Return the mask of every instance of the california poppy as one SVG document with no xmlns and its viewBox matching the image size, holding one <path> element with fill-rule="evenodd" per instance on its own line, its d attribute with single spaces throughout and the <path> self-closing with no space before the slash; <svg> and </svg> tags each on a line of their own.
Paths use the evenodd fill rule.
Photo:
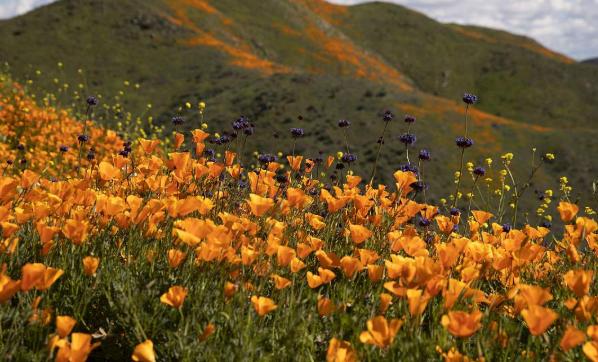
<svg viewBox="0 0 598 362">
<path fill-rule="evenodd" d="M 474 310 L 473 312 L 469 313 L 462 311 L 449 311 L 448 314 L 442 316 L 441 321 L 442 326 L 448 330 L 453 335 L 457 337 L 468 337 L 476 333 L 482 326 L 480 322 L 483 314 L 478 310 Z"/>
<path fill-rule="evenodd" d="M 398 331 L 402 325 L 403 321 L 396 319 L 387 320 L 384 316 L 377 316 L 367 321 L 367 331 L 361 332 L 359 338 L 362 343 L 375 345 L 381 348 L 386 348 L 392 343 Z"/>
<path fill-rule="evenodd" d="M 169 288 L 167 292 L 160 297 L 160 301 L 164 304 L 166 304 L 178 309 L 181 307 L 184 301 L 187 294 L 187 289 L 183 287 L 179 286 L 174 286 Z"/>
<path fill-rule="evenodd" d="M 527 324 L 531 334 L 535 336 L 542 334 L 547 330 L 558 317 L 558 314 L 552 310 L 538 305 L 530 305 L 528 308 L 521 311 L 521 314 L 526 323 Z"/>
<path fill-rule="evenodd" d="M 100 262 L 100 259 L 96 257 L 90 256 L 86 256 L 88 257 L 84 257 L 82 261 L 85 275 L 90 276 L 94 275 L 95 274 Z"/>
<path fill-rule="evenodd" d="M 138 362 L 156 362 L 156 356 L 153 345 L 153 341 L 149 340 L 149 339 L 137 345 L 136 345 L 132 355 L 132 360 Z"/>
<path fill-rule="evenodd" d="M 277 307 L 273 300 L 267 297 L 259 297 L 255 295 L 251 297 L 251 301 L 255 310 L 261 318 L 262 317 L 276 309 Z"/>
</svg>

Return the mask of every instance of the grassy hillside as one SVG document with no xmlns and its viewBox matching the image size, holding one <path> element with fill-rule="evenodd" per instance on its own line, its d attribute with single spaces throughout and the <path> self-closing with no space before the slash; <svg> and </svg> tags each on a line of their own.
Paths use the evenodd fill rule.
<svg viewBox="0 0 598 362">
<path fill-rule="evenodd" d="M 572 63 L 565 57 L 552 53 L 529 40 L 490 30 L 441 24 L 400 6 L 376 3 L 350 7 L 333 6 L 318 0 L 219 0 L 83 1 L 62 0 L 18 18 L 0 22 L 0 60 L 8 62 L 13 76 L 43 94 L 49 89 L 58 95 L 58 104 L 69 105 L 73 91 L 81 84 L 80 94 L 100 94 L 102 103 L 113 107 L 98 113 L 100 121 L 113 125 L 132 115 L 154 116 L 154 122 L 170 127 L 170 116 L 181 113 L 188 119 L 187 130 L 198 127 L 197 112 L 177 110 L 187 101 L 197 105 L 198 99 L 208 102 L 206 117 L 213 131 L 230 130 L 230 123 L 243 113 L 256 124 L 256 133 L 245 149 L 272 153 L 290 151 L 289 132 L 290 127 L 304 127 L 308 135 L 297 143 L 297 151 L 316 158 L 318 151 L 335 152 L 344 148 L 344 137 L 335 123 L 342 118 L 352 120 L 353 126 L 348 132 L 348 141 L 359 157 L 355 169 L 367 175 L 375 156 L 377 141 L 383 127 L 380 114 L 388 108 L 397 113 L 397 121 L 390 125 L 381 157 L 382 176 L 406 162 L 403 145 L 397 139 L 407 130 L 401 116 L 408 112 L 420 118 L 412 130 L 419 137 L 411 155 L 421 148 L 431 148 L 434 161 L 427 168 L 434 198 L 446 196 L 453 183 L 444 170 L 458 167 L 459 155 L 453 139 L 462 133 L 463 108 L 458 101 L 464 90 L 475 92 L 481 97 L 480 110 L 471 113 L 475 146 L 466 158 L 477 164 L 508 151 L 517 154 L 522 178 L 531 161 L 531 147 L 538 146 L 538 152 L 556 152 L 557 164 L 540 172 L 536 188 L 555 187 L 555 180 L 566 172 L 578 190 L 589 190 L 598 165 L 591 155 L 595 147 L 597 115 L 596 90 L 598 68 Z"/>
</svg>

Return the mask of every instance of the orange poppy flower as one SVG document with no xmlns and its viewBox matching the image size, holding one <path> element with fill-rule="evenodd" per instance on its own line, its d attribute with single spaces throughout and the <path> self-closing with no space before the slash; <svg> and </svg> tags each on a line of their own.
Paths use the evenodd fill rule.
<svg viewBox="0 0 598 362">
<path fill-rule="evenodd" d="M 202 333 L 199 337 L 200 342 L 201 341 L 204 341 L 211 335 L 215 332 L 216 328 L 216 327 L 214 324 L 210 323 L 208 323 L 204 329 Z"/>
<path fill-rule="evenodd" d="M 474 312 L 469 313 L 461 311 L 449 311 L 447 315 L 442 315 L 441 322 L 442 326 L 448 330 L 453 335 L 457 337 L 468 337 L 476 333 L 482 326 L 480 322 L 483 314 L 477 310 L 472 311 Z"/>
<path fill-rule="evenodd" d="M 551 309 L 547 308 L 537 305 L 530 305 L 528 308 L 521 311 L 521 315 L 527 324 L 531 334 L 535 336 L 543 334 L 552 324 L 558 317 L 559 315 Z"/>
<path fill-rule="evenodd" d="M 359 259 L 354 257 L 348 256 L 343 256 L 345 257 L 341 258 L 340 263 L 342 269 L 344 273 L 348 278 L 352 278 L 355 273 L 360 271 L 363 269 L 363 265 Z"/>
<path fill-rule="evenodd" d="M 261 318 L 262 317 L 271 312 L 275 310 L 277 307 L 273 300 L 267 297 L 259 297 L 255 295 L 251 297 L 251 301 L 255 310 Z"/>
<path fill-rule="evenodd" d="M 317 308 L 318 312 L 321 317 L 330 315 L 331 314 L 336 310 L 336 306 L 332 300 L 323 296 L 319 295 L 318 297 L 317 304 Z"/>
<path fill-rule="evenodd" d="M 279 246 L 277 250 L 277 261 L 278 265 L 283 266 L 285 266 L 289 265 L 292 260 L 296 257 L 296 253 L 294 249 L 286 246 Z"/>
<path fill-rule="evenodd" d="M 474 217 L 475 220 L 481 225 L 485 223 L 491 218 L 494 216 L 493 214 L 482 210 L 472 210 L 471 212 Z"/>
<path fill-rule="evenodd" d="M 88 227 L 89 223 L 86 221 L 71 219 L 67 219 L 62 229 L 63 234 L 72 242 L 76 245 L 80 245 L 87 239 L 88 233 Z"/>
<path fill-rule="evenodd" d="M 230 298 L 235 294 L 238 289 L 238 285 L 235 284 L 230 282 L 226 282 L 224 288 L 224 294 L 226 298 Z"/>
<path fill-rule="evenodd" d="M 156 362 L 156 356 L 153 345 L 153 341 L 149 340 L 149 339 L 137 345 L 136 346 L 131 357 L 133 361 L 140 362 Z"/>
<path fill-rule="evenodd" d="M 379 311 L 382 315 L 383 314 L 387 311 L 389 307 L 392 303 L 392 295 L 391 295 L 387 293 L 381 293 L 380 296 L 380 302 Z"/>
<path fill-rule="evenodd" d="M 274 201 L 271 199 L 266 197 L 262 197 L 253 193 L 248 196 L 250 196 L 250 200 L 247 201 L 250 207 L 252 214 L 258 217 L 263 215 L 274 206 Z"/>
<path fill-rule="evenodd" d="M 100 342 L 91 344 L 92 337 L 91 335 L 82 333 L 73 333 L 71 337 L 71 342 L 62 346 L 58 352 L 56 356 L 56 362 L 82 362 L 86 361 L 91 351 L 100 345 Z"/>
<path fill-rule="evenodd" d="M 367 331 L 361 332 L 359 338 L 362 343 L 375 345 L 381 348 L 385 348 L 391 345 L 398 331 L 404 322 L 396 318 L 389 321 L 383 316 L 377 316 L 367 321 Z"/>
<path fill-rule="evenodd" d="M 581 344 L 585 341 L 585 336 L 584 332 L 579 330 L 574 326 L 571 325 L 567 327 L 563 336 L 561 339 L 560 344 L 561 349 L 566 352 L 573 348 L 574 348 Z"/>
<path fill-rule="evenodd" d="M 56 319 L 56 333 L 60 338 L 64 338 L 68 336 L 70 334 L 76 323 L 76 320 L 69 316 L 57 316 Z"/>
<path fill-rule="evenodd" d="M 96 257 L 91 256 L 87 256 L 82 259 L 82 261 L 84 269 L 84 274 L 88 276 L 92 276 L 95 274 L 100 262 L 100 259 Z"/>
<path fill-rule="evenodd" d="M 572 221 L 578 213 L 579 209 L 578 205 L 571 203 L 563 201 L 561 201 L 557 207 L 557 209 L 560 215 L 561 220 L 566 223 L 568 223 Z"/>
<path fill-rule="evenodd" d="M 372 282 L 376 282 L 381 280 L 383 276 L 384 272 L 384 265 L 368 264 L 367 267 L 368 275 L 368 277 Z"/>
<path fill-rule="evenodd" d="M 275 286 L 276 289 L 280 290 L 286 288 L 292 284 L 291 280 L 288 279 L 280 276 L 276 274 L 272 274 L 271 277 L 273 279 Z"/>
<path fill-rule="evenodd" d="M 300 259 L 295 257 L 295 258 L 292 259 L 290 264 L 290 268 L 293 273 L 295 273 L 301 270 L 306 267 L 306 264 L 301 261 Z"/>
<path fill-rule="evenodd" d="M 329 343 L 326 358 L 326 362 L 357 362 L 358 358 L 357 353 L 349 342 L 332 338 Z"/>
<path fill-rule="evenodd" d="M 98 171 L 100 178 L 104 181 L 106 181 L 119 180 L 122 176 L 121 170 L 110 163 L 105 161 L 100 162 L 100 163 L 98 167 Z"/>
<path fill-rule="evenodd" d="M 581 297 L 588 294 L 593 277 L 593 270 L 569 270 L 564 276 L 564 280 L 567 287 L 575 293 L 577 297 Z"/>
<path fill-rule="evenodd" d="M 169 288 L 169 290 L 160 297 L 161 303 L 169 305 L 177 309 L 181 307 L 186 297 L 187 293 L 187 289 L 183 287 L 179 286 L 174 286 Z"/>
<path fill-rule="evenodd" d="M 35 287 L 37 290 L 47 290 L 64 272 L 60 269 L 56 269 L 48 267 L 40 263 L 27 263 L 22 268 L 22 273 L 21 290 L 27 291 Z"/>
<path fill-rule="evenodd" d="M 292 170 L 296 172 L 300 169 L 302 160 L 303 160 L 303 156 L 292 156 L 290 155 L 286 157 Z"/>
<path fill-rule="evenodd" d="M 21 281 L 19 280 L 16 281 L 11 279 L 11 278 L 3 273 L 0 273 L 0 303 L 4 303 L 14 296 L 21 288 Z"/>
<path fill-rule="evenodd" d="M 598 341 L 589 341 L 591 342 L 586 342 L 583 347 L 583 351 L 586 356 L 590 361 L 594 362 L 598 362 Z"/>
<path fill-rule="evenodd" d="M 167 257 L 169 265 L 172 268 L 178 268 L 184 261 L 186 257 L 186 253 L 180 250 L 176 249 L 169 249 L 167 253 Z"/>
<path fill-rule="evenodd" d="M 412 191 L 411 185 L 417 181 L 415 174 L 409 171 L 402 171 L 398 170 L 393 175 L 395 179 L 398 192 L 403 196 L 407 194 Z"/>
<path fill-rule="evenodd" d="M 367 228 L 362 225 L 358 225 L 350 224 L 349 227 L 350 234 L 352 241 L 356 244 L 360 244 L 372 236 L 372 232 Z"/>
<path fill-rule="evenodd" d="M 156 148 L 160 143 L 160 141 L 156 139 L 152 140 L 143 139 L 139 139 L 139 142 L 142 149 L 145 153 L 149 155 L 149 154 L 153 153 Z"/>
</svg>

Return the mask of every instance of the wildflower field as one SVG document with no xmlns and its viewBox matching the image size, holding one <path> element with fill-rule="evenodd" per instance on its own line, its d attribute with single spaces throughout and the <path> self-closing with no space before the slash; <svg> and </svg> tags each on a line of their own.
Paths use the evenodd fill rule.
<svg viewBox="0 0 598 362">
<path fill-rule="evenodd" d="M 81 360 L 187 361 L 203 360 L 328 361 L 519 360 L 598 361 L 598 289 L 595 272 L 598 265 L 598 227 L 592 205 L 579 205 L 569 198 L 571 188 L 564 174 L 558 190 L 542 190 L 539 219 L 526 218 L 518 203 L 528 194 L 535 172 L 559 155 L 535 155 L 527 176 L 518 181 L 511 170 L 512 154 L 477 165 L 467 162 L 467 150 L 474 146 L 475 129 L 468 125 L 467 112 L 475 106 L 477 96 L 464 94 L 465 117 L 461 134 L 453 135 L 461 161 L 453 185 L 439 205 L 428 205 L 426 191 L 435 184 L 424 172 L 432 150 L 411 150 L 417 136 L 409 132 L 416 117 L 398 117 L 387 111 L 380 120 L 378 155 L 383 154 L 386 128 L 394 122 L 406 122 L 409 130 L 401 136 L 407 162 L 393 174 L 394 184 L 376 184 L 377 156 L 369 174 L 359 176 L 351 171 L 360 154 L 347 143 L 341 153 L 310 158 L 294 153 L 305 132 L 303 128 L 288 130 L 289 155 L 252 154 L 242 146 L 255 130 L 251 121 L 241 116 L 222 134 L 210 133 L 204 102 L 188 106 L 197 110 L 194 118 L 173 117 L 174 130 L 184 123 L 197 125 L 192 132 L 178 131 L 140 138 L 103 128 L 93 122 L 99 100 L 94 97 L 79 100 L 85 112 L 73 113 L 34 97 L 22 86 L 3 76 L 0 88 L 0 232 L 0 355 L 4 361 Z M 353 130 L 348 119 L 338 122 L 340 137 Z"/>
</svg>

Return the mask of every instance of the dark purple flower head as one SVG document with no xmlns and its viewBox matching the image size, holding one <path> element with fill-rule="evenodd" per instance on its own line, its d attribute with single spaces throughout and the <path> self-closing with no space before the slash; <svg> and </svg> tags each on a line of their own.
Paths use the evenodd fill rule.
<svg viewBox="0 0 598 362">
<path fill-rule="evenodd" d="M 413 183 L 410 185 L 417 193 L 421 192 L 426 189 L 427 189 L 427 185 L 422 181 L 418 181 Z"/>
<path fill-rule="evenodd" d="M 89 96 L 86 101 L 86 102 L 88 105 L 89 106 L 95 106 L 99 103 L 98 102 L 97 98 L 93 96 Z"/>
<path fill-rule="evenodd" d="M 416 117 L 415 117 L 411 115 L 405 115 L 404 121 L 407 123 L 414 123 L 416 121 Z"/>
<path fill-rule="evenodd" d="M 502 228 L 503 232 L 508 233 L 512 228 L 510 224 L 506 223 L 502 225 Z"/>
<path fill-rule="evenodd" d="M 406 133 L 402 135 L 401 135 L 399 139 L 401 140 L 399 141 L 407 146 L 410 146 L 414 144 L 415 143 L 417 138 L 416 137 L 414 134 Z"/>
<path fill-rule="evenodd" d="M 27 163 L 27 160 L 24 158 L 23 157 L 20 161 L 20 164 L 24 164 L 23 165 Z"/>
<path fill-rule="evenodd" d="M 125 150 L 121 150 L 118 154 L 121 156 L 126 157 L 124 158 L 128 157 L 129 153 L 129 152 Z"/>
<path fill-rule="evenodd" d="M 357 158 L 354 154 L 348 153 L 344 153 L 342 157 L 342 162 L 350 164 L 356 161 L 357 159 Z"/>
<path fill-rule="evenodd" d="M 471 147 L 474 143 L 472 139 L 465 137 L 464 137 L 461 136 L 456 138 L 456 145 L 461 148 L 467 148 Z"/>
<path fill-rule="evenodd" d="M 460 210 L 458 208 L 454 207 L 453 206 L 450 210 L 450 215 L 454 216 L 458 216 L 460 214 Z"/>
<path fill-rule="evenodd" d="M 384 112 L 383 117 L 384 122 L 391 122 L 394 117 L 393 113 L 390 111 L 388 110 Z"/>
<path fill-rule="evenodd" d="M 269 163 L 277 161 L 277 157 L 273 155 L 269 154 L 262 154 L 258 156 L 258 161 L 263 164 L 269 164 Z"/>
<path fill-rule="evenodd" d="M 89 136 L 84 134 L 82 134 L 77 137 L 77 138 L 80 143 L 84 143 L 88 141 L 89 141 Z"/>
<path fill-rule="evenodd" d="M 86 159 L 87 157 L 87 160 L 91 161 L 95 159 L 95 152 L 92 150 L 90 150 L 87 154 Z"/>
<path fill-rule="evenodd" d="M 250 136 L 254 134 L 254 128 L 252 127 L 247 127 L 249 128 L 245 128 L 243 131 L 246 136 Z"/>
<path fill-rule="evenodd" d="M 179 116 L 173 116 L 171 120 L 174 125 L 177 126 L 182 125 L 185 121 L 183 117 Z"/>
<path fill-rule="evenodd" d="M 288 181 L 288 179 L 286 175 L 284 174 L 277 174 L 275 177 L 276 181 L 280 184 L 286 184 Z"/>
<path fill-rule="evenodd" d="M 427 149 L 423 149 L 419 151 L 419 156 L 418 156 L 420 160 L 427 161 L 431 159 L 431 157 L 430 153 Z"/>
<path fill-rule="evenodd" d="M 345 167 L 346 166 L 342 163 L 338 163 L 335 165 L 335 169 L 338 170 L 343 170 Z"/>
<path fill-rule="evenodd" d="M 350 126 L 351 124 L 349 120 L 348 120 L 343 119 L 338 121 L 338 126 L 341 128 L 345 128 Z"/>
<path fill-rule="evenodd" d="M 9 165 L 11 165 L 15 162 L 13 160 L 9 159 L 7 161 L 6 159 L 6 163 Z"/>
<path fill-rule="evenodd" d="M 542 227 L 544 227 L 549 229 L 553 226 L 552 225 L 549 221 L 544 220 L 540 225 Z"/>
<path fill-rule="evenodd" d="M 399 166 L 399 170 L 403 171 L 404 172 L 411 172 L 417 175 L 418 175 L 418 168 L 415 164 L 411 163 L 407 163 Z"/>
<path fill-rule="evenodd" d="M 430 220 L 424 217 L 420 217 L 418 222 L 420 226 L 425 227 L 429 226 L 430 224 Z"/>
<path fill-rule="evenodd" d="M 474 167 L 473 174 L 479 177 L 484 176 L 486 172 L 486 170 L 482 167 L 480 166 Z"/>
<path fill-rule="evenodd" d="M 17 149 L 20 151 L 24 151 L 25 149 L 25 145 L 20 143 L 17 145 Z"/>
<path fill-rule="evenodd" d="M 473 105 L 474 104 L 478 101 L 478 97 L 475 95 L 469 93 L 465 93 L 462 98 L 463 102 L 469 105 Z"/>
<path fill-rule="evenodd" d="M 61 153 L 62 151 L 63 153 L 68 152 L 69 148 L 69 147 L 65 145 L 61 145 L 59 149 Z"/>
<path fill-rule="evenodd" d="M 301 128 L 291 128 L 290 131 L 293 138 L 299 138 L 304 136 L 304 130 Z"/>
<path fill-rule="evenodd" d="M 251 125 L 249 121 L 245 116 L 242 116 L 235 121 L 234 121 L 232 125 L 233 129 L 237 131 L 246 129 L 251 127 Z"/>
</svg>

